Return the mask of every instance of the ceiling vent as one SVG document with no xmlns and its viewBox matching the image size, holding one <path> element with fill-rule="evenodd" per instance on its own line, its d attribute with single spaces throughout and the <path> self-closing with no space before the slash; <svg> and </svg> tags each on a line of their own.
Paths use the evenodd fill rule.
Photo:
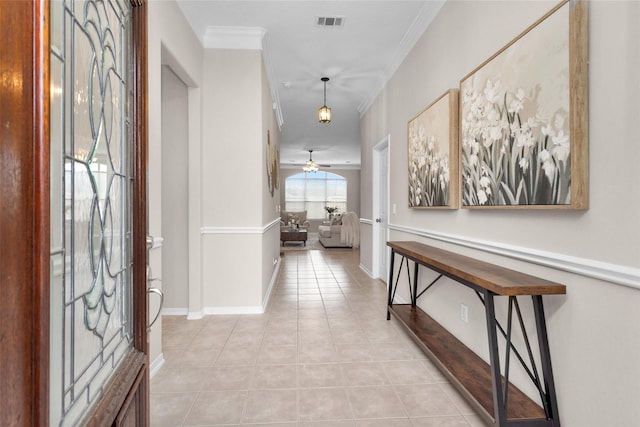
<svg viewBox="0 0 640 427">
<path fill-rule="evenodd" d="M 343 27 L 344 19 L 346 19 L 342 16 L 335 16 L 333 17 L 318 17 L 316 23 L 317 26 L 322 27 L 328 27 L 339 28 Z"/>
</svg>

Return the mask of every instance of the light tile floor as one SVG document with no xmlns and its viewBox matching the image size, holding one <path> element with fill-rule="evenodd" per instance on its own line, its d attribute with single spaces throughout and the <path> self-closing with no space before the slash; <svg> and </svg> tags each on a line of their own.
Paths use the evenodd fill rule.
<svg viewBox="0 0 640 427">
<path fill-rule="evenodd" d="M 278 279 L 272 293 L 267 312 L 261 315 L 231 316 L 209 316 L 197 321 L 175 316 L 163 316 L 163 351 L 166 363 L 151 381 L 151 426 L 234 426 L 245 425 L 279 427 L 423 427 L 486 426 L 481 420 L 398 326 L 395 320 L 386 321 L 386 289 L 384 283 L 372 279 L 360 269 L 358 250 L 290 251 L 283 257 Z"/>
</svg>

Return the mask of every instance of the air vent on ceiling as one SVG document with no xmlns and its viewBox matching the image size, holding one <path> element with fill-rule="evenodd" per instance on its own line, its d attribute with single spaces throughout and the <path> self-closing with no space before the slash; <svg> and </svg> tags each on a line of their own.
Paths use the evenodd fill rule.
<svg viewBox="0 0 640 427">
<path fill-rule="evenodd" d="M 316 25 L 320 27 L 328 27 L 339 28 L 343 26 L 344 22 L 344 17 L 342 16 L 335 16 L 333 17 L 318 17 L 317 20 Z"/>
</svg>

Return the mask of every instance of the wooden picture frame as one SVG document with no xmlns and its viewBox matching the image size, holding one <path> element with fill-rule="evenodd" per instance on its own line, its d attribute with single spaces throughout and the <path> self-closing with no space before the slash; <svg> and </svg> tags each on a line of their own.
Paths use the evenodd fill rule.
<svg viewBox="0 0 640 427">
<path fill-rule="evenodd" d="M 458 89 L 450 89 L 433 102 L 415 117 L 408 122 L 407 134 L 408 138 L 408 186 L 409 208 L 457 209 L 459 204 L 458 163 Z"/>
<path fill-rule="evenodd" d="M 588 99 L 587 42 L 587 2 L 580 0 L 564 0 L 512 41 L 460 81 L 460 123 L 461 203 L 463 208 L 588 209 Z"/>
</svg>

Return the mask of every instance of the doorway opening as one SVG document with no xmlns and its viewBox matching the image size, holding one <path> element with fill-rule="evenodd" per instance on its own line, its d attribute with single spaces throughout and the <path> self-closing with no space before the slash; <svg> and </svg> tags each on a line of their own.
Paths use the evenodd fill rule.
<svg viewBox="0 0 640 427">
<path fill-rule="evenodd" d="M 161 191 L 162 263 L 161 274 L 164 297 L 164 312 L 186 315 L 188 311 L 189 293 L 189 253 L 188 230 L 189 211 L 188 206 L 189 183 L 188 178 L 188 142 L 189 138 L 188 117 L 188 87 L 168 65 L 162 65 L 162 90 L 161 103 L 162 115 L 161 162 L 162 168 Z"/>
</svg>

